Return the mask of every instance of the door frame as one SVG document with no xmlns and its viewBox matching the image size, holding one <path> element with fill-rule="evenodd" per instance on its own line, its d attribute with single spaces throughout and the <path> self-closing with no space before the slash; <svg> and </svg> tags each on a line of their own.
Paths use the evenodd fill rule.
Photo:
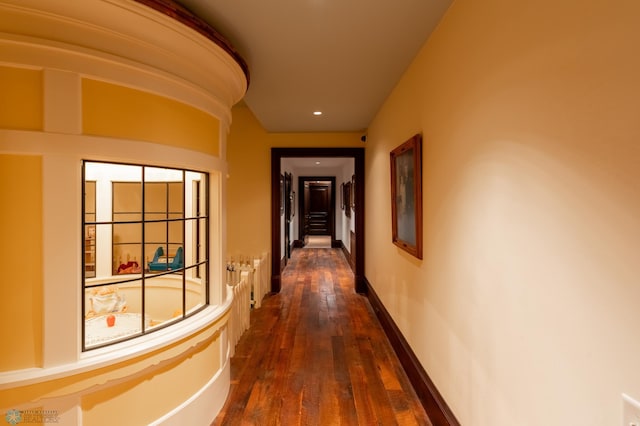
<svg viewBox="0 0 640 426">
<path fill-rule="evenodd" d="M 318 181 L 329 181 L 331 189 L 330 202 L 330 212 L 329 233 L 332 245 L 336 240 L 335 224 L 336 206 L 335 208 L 337 194 L 336 193 L 336 176 L 298 176 L 298 192 L 301 192 L 298 201 L 298 210 L 300 214 L 298 221 L 298 239 L 304 239 L 304 214 L 303 207 L 305 203 L 306 190 L 303 185 L 307 182 Z"/>
<path fill-rule="evenodd" d="M 280 186 L 281 158 L 337 157 L 344 158 L 354 158 L 354 171 L 356 178 L 355 197 L 355 231 L 356 235 L 355 284 L 355 291 L 359 293 L 368 293 L 364 275 L 365 245 L 365 212 L 364 208 L 365 194 L 365 174 L 364 165 L 365 153 L 364 148 L 271 148 L 271 291 L 275 293 L 281 292 L 281 274 L 284 267 L 281 261 L 280 254 L 282 245 L 281 236 L 280 210 L 281 196 Z"/>
</svg>

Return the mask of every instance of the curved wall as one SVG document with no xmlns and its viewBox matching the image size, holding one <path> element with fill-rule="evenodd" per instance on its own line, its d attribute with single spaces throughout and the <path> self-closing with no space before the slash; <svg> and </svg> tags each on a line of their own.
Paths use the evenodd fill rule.
<svg viewBox="0 0 640 426">
<path fill-rule="evenodd" d="M 216 156 L 219 156 L 219 120 L 209 114 L 191 106 L 160 96 L 118 85 L 85 78 L 82 82 L 82 130 L 84 134 L 141 140 L 181 147 L 188 143 L 190 149 Z"/>
<path fill-rule="evenodd" d="M 1 277 L 0 297 L 17 302 L 0 312 L 0 322 L 16 326 L 1 328 L 0 339 L 12 342 L 11 349 L 0 354 L 0 411 L 21 410 L 53 413 L 60 424 L 200 424 L 211 422 L 224 402 L 229 386 L 227 327 L 230 298 L 225 291 L 222 270 L 225 241 L 225 216 L 221 205 L 226 191 L 225 144 L 231 118 L 230 107 L 243 97 L 248 81 L 242 66 L 229 52 L 194 29 L 140 3 L 122 0 L 89 0 L 73 4 L 63 0 L 0 0 L 0 133 L 0 194 L 4 203 L 0 214 L 1 256 L 12 261 Z M 130 341 L 82 353 L 81 248 L 81 160 L 109 161 L 175 167 L 206 172 L 210 178 L 210 307 L 172 327 Z"/>
</svg>

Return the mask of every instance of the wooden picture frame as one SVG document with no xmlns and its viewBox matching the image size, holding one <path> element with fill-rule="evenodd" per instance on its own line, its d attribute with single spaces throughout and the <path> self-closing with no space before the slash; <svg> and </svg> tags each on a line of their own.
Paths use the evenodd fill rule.
<svg viewBox="0 0 640 426">
<path fill-rule="evenodd" d="M 291 173 L 285 171 L 283 179 L 283 207 L 286 221 L 290 221 L 294 215 L 294 198 L 293 200 L 292 181 L 293 177 Z"/>
<path fill-rule="evenodd" d="M 340 206 L 341 210 L 344 210 L 345 206 L 344 197 L 344 183 L 341 183 L 340 185 L 340 189 L 339 193 L 340 197 Z"/>
<path fill-rule="evenodd" d="M 343 188 L 344 198 L 344 208 L 345 216 L 349 218 L 351 217 L 351 209 L 350 205 L 351 201 L 351 183 L 350 181 L 345 183 Z"/>
<path fill-rule="evenodd" d="M 280 216 L 284 215 L 285 200 L 284 175 L 280 173 Z"/>
<path fill-rule="evenodd" d="M 355 210 L 355 207 L 356 203 L 355 201 L 356 197 L 355 186 L 356 188 L 355 179 L 356 179 L 355 174 L 353 174 L 351 180 L 351 196 L 350 207 Z"/>
<path fill-rule="evenodd" d="M 421 150 L 422 140 L 421 134 L 417 134 L 390 152 L 391 178 L 392 235 L 393 244 L 404 250 L 417 258 L 422 259 L 423 220 L 422 203 L 422 154 Z"/>
</svg>

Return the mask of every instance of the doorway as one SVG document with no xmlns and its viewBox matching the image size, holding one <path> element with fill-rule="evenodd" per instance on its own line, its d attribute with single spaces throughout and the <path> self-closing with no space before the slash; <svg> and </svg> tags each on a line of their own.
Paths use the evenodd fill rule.
<svg viewBox="0 0 640 426">
<path fill-rule="evenodd" d="M 330 236 L 332 243 L 335 239 L 335 199 L 336 195 L 335 190 L 336 180 L 335 176 L 323 176 L 315 177 L 299 176 L 298 188 L 302 188 L 302 196 L 299 201 L 299 207 L 301 214 L 301 219 L 298 224 L 298 234 L 303 243 L 307 242 L 308 236 Z"/>
<path fill-rule="evenodd" d="M 287 225 L 281 222 L 284 211 L 281 207 L 284 203 L 284 188 L 281 169 L 281 159 L 286 158 L 294 158 L 299 157 L 303 158 L 316 157 L 341 158 L 350 158 L 354 159 L 355 183 L 354 189 L 354 238 L 355 244 L 352 248 L 352 253 L 355 253 L 354 269 L 355 281 L 355 291 L 359 293 L 366 293 L 367 288 L 364 276 L 364 249 L 365 237 L 364 233 L 365 225 L 364 202 L 365 203 L 364 148 L 271 148 L 271 155 L 271 281 L 271 292 L 280 292 L 281 284 L 281 273 L 285 266 L 280 255 L 282 251 L 284 235 L 282 227 Z M 335 198 L 335 182 L 332 191 Z"/>
</svg>

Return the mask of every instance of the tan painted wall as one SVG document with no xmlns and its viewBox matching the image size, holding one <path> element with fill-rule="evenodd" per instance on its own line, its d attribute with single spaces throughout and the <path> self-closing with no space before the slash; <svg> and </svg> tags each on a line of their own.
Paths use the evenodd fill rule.
<svg viewBox="0 0 640 426">
<path fill-rule="evenodd" d="M 13 155 L 0 154 L 0 242 L 0 257 L 4 264 L 0 278 L 0 300 L 4 301 L 0 310 L 0 341 L 4 342 L 5 350 L 0 351 L 0 372 L 42 366 L 42 334 L 43 330 L 42 317 L 43 298 L 42 255 L 42 160 L 40 156 Z"/>
<path fill-rule="evenodd" d="M 212 116 L 193 107 L 165 97 L 117 85 L 89 79 L 82 79 L 83 133 L 91 135 L 109 136 L 119 138 L 144 140 L 179 147 L 187 147 L 210 155 L 219 156 L 219 120 Z"/>
<path fill-rule="evenodd" d="M 41 70 L 23 69 L 11 67 L 0 66 L 0 108 L 0 128 L 28 130 L 41 130 L 43 126 L 43 74 Z"/>
<path fill-rule="evenodd" d="M 621 425 L 622 391 L 640 400 L 640 382 L 638 325 L 640 321 L 640 119 L 640 3 L 634 0 L 551 1 L 521 2 L 456 0 L 369 127 L 366 162 L 366 275 L 462 425 L 478 426 L 523 425 Z M 418 131 L 424 134 L 424 262 L 414 259 L 391 244 L 389 193 L 389 151 Z"/>
<path fill-rule="evenodd" d="M 229 170 L 227 200 L 227 255 L 236 259 L 240 256 L 256 256 L 270 251 L 271 229 L 270 207 L 271 203 L 270 174 L 270 151 L 272 147 L 361 147 L 360 132 L 329 133 L 267 133 L 247 107 L 241 104 L 232 109 L 233 119 L 227 145 L 227 157 Z"/>
</svg>

